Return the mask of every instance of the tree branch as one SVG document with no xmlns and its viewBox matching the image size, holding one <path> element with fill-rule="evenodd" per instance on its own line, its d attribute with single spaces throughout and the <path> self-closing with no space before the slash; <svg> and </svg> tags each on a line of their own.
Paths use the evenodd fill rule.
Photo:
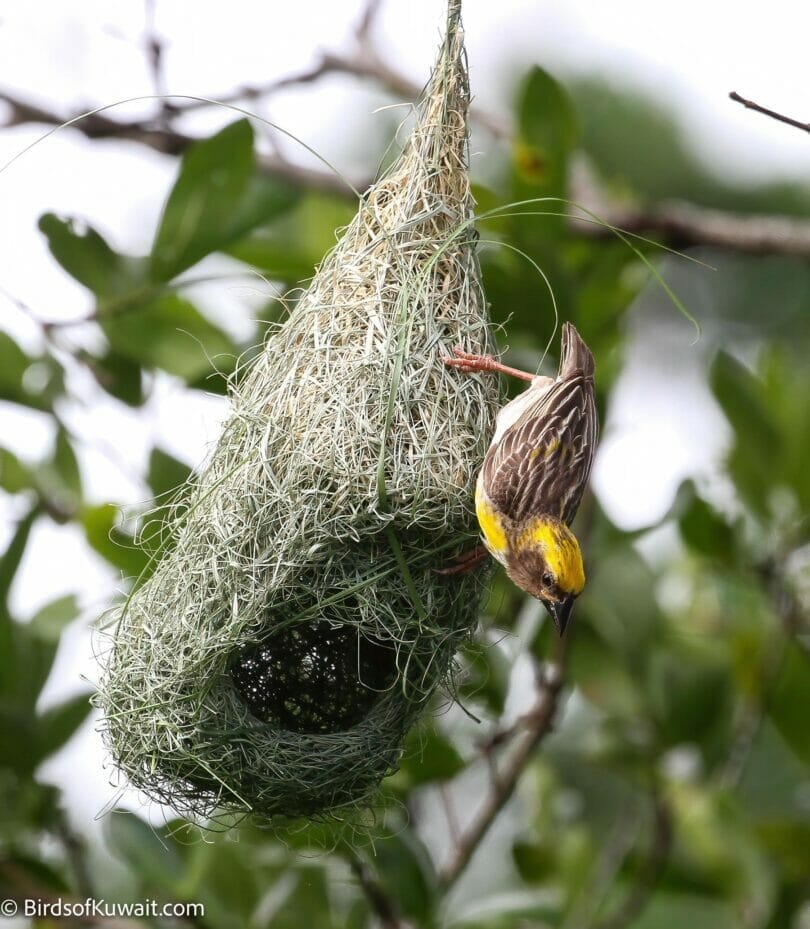
<svg viewBox="0 0 810 929">
<path fill-rule="evenodd" d="M 735 91 L 729 94 L 730 99 L 743 105 L 744 107 L 765 115 L 773 119 L 807 132 L 810 132 L 810 122 L 803 122 L 765 107 L 753 101 L 743 97 Z"/>
<path fill-rule="evenodd" d="M 0 102 L 10 110 L 10 114 L 3 124 L 4 128 L 35 123 L 59 127 L 72 120 L 71 127 L 90 139 L 121 139 L 138 143 L 161 153 L 175 156 L 183 153 L 199 139 L 172 128 L 157 127 L 149 120 L 118 121 L 98 112 L 78 119 L 81 113 L 66 117 L 43 107 L 23 100 L 8 91 L 0 91 Z M 345 196 L 354 196 L 344 180 L 334 173 L 301 166 L 275 155 L 262 155 L 258 160 L 261 172 L 286 180 L 308 189 L 321 190 Z M 353 184 L 357 190 L 366 190 L 372 179 L 358 179 Z M 173 113 L 184 112 L 183 108 L 174 108 Z"/>
<path fill-rule="evenodd" d="M 575 169 L 572 176 L 572 199 L 584 204 L 608 225 L 574 220 L 571 225 L 580 235 L 611 236 L 609 225 L 644 236 L 650 235 L 673 248 L 707 246 L 754 254 L 778 254 L 810 258 L 810 222 L 783 216 L 740 215 L 707 209 L 680 202 L 665 202 L 649 208 L 629 208 L 607 198 L 592 178 L 583 184 Z M 353 54 L 324 51 L 311 66 L 264 84 L 243 86 L 207 100 L 166 101 L 156 119 L 118 120 L 99 112 L 78 119 L 72 126 L 90 139 L 114 138 L 135 142 L 167 155 L 180 155 L 197 140 L 172 125 L 173 119 L 195 109 L 220 104 L 233 105 L 265 98 L 283 89 L 315 82 L 328 75 L 337 73 L 374 81 L 398 99 L 416 100 L 422 88 L 387 64 L 372 42 L 371 33 L 382 2 L 369 0 L 354 30 L 355 49 Z M 351 187 L 333 172 L 303 167 L 275 153 L 259 156 L 260 170 L 301 187 L 353 198 Z M 47 108 L 27 101 L 13 93 L 0 91 L 0 100 L 10 111 L 4 125 L 8 127 L 34 123 L 59 126 L 81 114 L 66 117 Z M 513 130 L 505 118 L 473 108 L 470 117 L 499 140 L 510 140 Z M 147 0 L 153 78 L 161 81 L 162 49 L 154 53 L 153 0 Z M 782 121 L 810 131 L 810 126 L 769 110 L 733 93 L 732 99 Z M 350 179 L 354 189 L 364 191 L 371 185 L 372 177 Z"/>
<path fill-rule="evenodd" d="M 783 216 L 755 216 L 711 210 L 680 202 L 665 202 L 648 209 L 627 208 L 607 201 L 591 179 L 583 185 L 574 173 L 574 199 L 583 203 L 608 225 L 574 219 L 571 224 L 579 234 L 598 237 L 612 237 L 610 225 L 635 234 L 657 236 L 668 246 L 681 249 L 699 246 L 707 246 L 754 254 L 780 254 L 805 258 L 810 257 L 810 222 Z M 74 122 L 72 127 L 91 139 L 111 138 L 132 141 L 166 154 L 180 155 L 197 140 L 173 128 L 158 127 L 146 120 L 120 122 L 102 114 L 94 114 Z M 301 187 L 348 197 L 354 196 L 345 181 L 332 172 L 305 167 L 276 155 L 261 155 L 258 165 L 263 172 Z M 34 123 L 58 127 L 70 119 L 38 105 L 22 100 L 12 93 L 0 91 L 0 101 L 10 109 L 5 127 Z M 262 95 L 264 88 L 242 88 L 220 98 L 223 103 Z M 356 190 L 367 190 L 373 179 L 359 177 L 350 180 Z M 312 70 L 277 82 L 316 79 Z M 176 115 L 196 106 L 196 102 L 173 110 Z M 322 74 L 320 65 L 315 70 Z"/>
<path fill-rule="evenodd" d="M 173 155 L 179 155 L 196 140 L 175 129 L 156 128 L 150 121 L 140 120 L 121 122 L 113 119 L 102 113 L 93 113 L 79 118 L 80 112 L 65 117 L 51 110 L 20 98 L 11 92 L 0 91 L 0 102 L 10 110 L 10 114 L 3 124 L 3 128 L 10 128 L 21 125 L 39 123 L 51 126 L 59 126 L 75 118 L 73 127 L 90 139 L 123 139 L 139 143 L 162 153 Z"/>
<path fill-rule="evenodd" d="M 680 201 L 665 201 L 647 210 L 634 210 L 614 206 L 606 210 L 593 209 L 589 202 L 588 207 L 610 226 L 606 226 L 590 221 L 574 220 L 573 225 L 582 234 L 598 237 L 613 237 L 612 226 L 626 232 L 653 237 L 669 247 L 681 250 L 694 247 L 710 247 L 757 255 L 775 254 L 805 258 L 810 257 L 810 222 L 783 216 L 738 214 L 702 208 Z"/>
<path fill-rule="evenodd" d="M 377 17 L 382 6 L 382 0 L 367 0 L 364 10 L 358 20 L 355 30 L 355 37 L 359 43 L 368 42 Z"/>
<path fill-rule="evenodd" d="M 349 859 L 349 864 L 373 910 L 378 917 L 384 929 L 407 929 L 407 924 L 403 923 L 398 915 L 394 903 L 387 894 L 385 890 L 373 876 L 368 867 L 356 854 L 350 854 Z"/>
<path fill-rule="evenodd" d="M 556 660 L 548 665 L 538 676 L 536 701 L 533 708 L 522 721 L 524 732 L 522 741 L 503 770 L 499 774 L 494 765 L 490 791 L 472 822 L 456 844 L 449 860 L 441 870 L 439 876 L 440 885 L 445 891 L 451 887 L 464 871 L 498 815 L 513 794 L 521 777 L 540 742 L 551 731 L 563 682 L 563 669 L 568 639 L 564 637 L 560 642 Z"/>
<path fill-rule="evenodd" d="M 583 157 L 574 161 L 571 172 L 572 200 L 588 208 L 602 223 L 586 215 L 572 217 L 571 225 L 579 234 L 609 239 L 615 236 L 611 226 L 622 231 L 656 239 L 669 247 L 680 250 L 702 246 L 760 255 L 776 254 L 806 258 L 810 256 L 810 221 L 785 216 L 738 214 L 701 207 L 681 201 L 666 201 L 644 208 L 619 203 L 605 192 Z"/>
<path fill-rule="evenodd" d="M 410 101 L 417 100 L 422 91 L 422 87 L 388 65 L 373 46 L 363 41 L 351 56 L 332 51 L 323 51 L 311 66 L 262 84 L 243 85 L 223 94 L 210 95 L 211 104 L 206 100 L 192 101 L 172 107 L 175 113 L 183 113 L 205 107 L 223 103 L 228 104 L 253 101 L 271 96 L 280 91 L 291 87 L 313 83 L 329 75 L 342 74 L 375 82 L 393 96 Z M 513 132 L 507 122 L 497 115 L 472 107 L 470 113 L 471 120 L 499 139 L 508 139 Z"/>
</svg>

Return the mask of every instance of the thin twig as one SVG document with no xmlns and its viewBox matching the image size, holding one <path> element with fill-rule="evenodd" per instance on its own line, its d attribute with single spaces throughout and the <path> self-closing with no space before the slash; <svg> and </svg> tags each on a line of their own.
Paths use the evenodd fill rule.
<svg viewBox="0 0 810 929">
<path fill-rule="evenodd" d="M 447 783 L 443 781 L 439 787 L 439 792 L 451 840 L 454 845 L 458 844 L 461 835 L 456 808 L 455 809 L 454 799 Z"/>
<path fill-rule="evenodd" d="M 609 201 L 597 190 L 597 203 L 589 196 L 595 185 L 580 186 L 575 173 L 572 182 L 572 198 L 587 205 L 609 225 L 574 222 L 577 233 L 600 236 L 611 235 L 610 225 L 643 235 L 653 235 L 672 248 L 707 246 L 754 254 L 778 254 L 810 258 L 810 223 L 789 217 L 737 215 L 675 202 L 659 204 L 650 208 L 632 209 Z M 287 88 L 315 82 L 328 75 L 339 73 L 372 80 L 396 97 L 414 101 L 422 89 L 403 74 L 390 67 L 372 43 L 371 34 L 382 4 L 379 0 L 368 0 L 354 30 L 355 54 L 324 52 L 311 66 L 263 84 L 241 86 L 229 92 L 204 99 L 181 102 L 166 101 L 161 115 L 173 118 L 200 107 L 255 101 Z M 133 141 L 163 153 L 178 156 L 197 140 L 170 125 L 171 119 L 119 121 L 99 112 L 77 121 L 73 127 L 90 139 L 115 138 Z M 350 197 L 352 189 L 333 172 L 303 167 L 277 155 L 261 155 L 258 165 L 263 172 L 307 189 L 319 190 Z M 8 127 L 33 123 L 59 126 L 71 118 L 20 98 L 16 93 L 0 91 L 0 100 L 11 111 L 4 124 Z M 509 121 L 496 114 L 486 113 L 474 107 L 469 115 L 498 139 L 508 140 L 513 135 Z M 731 99 L 801 129 L 810 130 L 810 125 L 778 114 L 732 92 Z M 161 79 L 162 49 L 152 56 L 153 75 Z M 356 190 L 367 190 L 372 178 L 350 179 Z"/>
<path fill-rule="evenodd" d="M 156 26 L 156 0 L 144 0 L 145 36 L 145 48 L 153 91 L 157 96 L 165 96 L 167 92 L 164 64 L 165 48 Z M 162 114 L 163 119 L 168 118 L 170 110 L 166 105 L 167 101 L 163 101 Z"/>
<path fill-rule="evenodd" d="M 586 205 L 607 224 L 573 221 L 572 226 L 577 233 L 593 237 L 612 237 L 611 226 L 642 235 L 655 235 L 663 244 L 682 249 L 700 246 L 708 246 L 752 254 L 778 254 L 805 258 L 810 257 L 810 222 L 783 216 L 756 216 L 728 213 L 676 202 L 664 203 L 645 209 L 628 208 L 606 200 L 593 184 L 580 185 L 575 174 L 571 198 Z M 91 139 L 114 138 L 136 142 L 163 153 L 180 155 L 198 139 L 174 129 L 158 128 L 146 120 L 118 121 L 99 113 L 75 122 L 72 127 Z M 346 197 L 354 197 L 344 179 L 331 172 L 301 166 L 275 155 L 261 155 L 258 167 L 266 174 L 280 178 L 305 189 L 322 191 Z M 11 93 L 0 91 L 0 101 L 11 111 L 4 124 L 8 127 L 34 123 L 58 127 L 71 118 L 23 100 Z M 222 98 L 224 103 L 262 94 L 262 88 L 242 88 Z M 372 178 L 351 178 L 355 190 L 365 190 L 371 185 Z M 177 108 L 177 112 L 185 112 L 189 107 Z"/>
<path fill-rule="evenodd" d="M 360 44 L 370 41 L 370 36 L 374 25 L 382 7 L 382 0 L 367 0 L 363 11 L 358 20 L 355 30 L 355 37 Z"/>
<path fill-rule="evenodd" d="M 354 854 L 350 854 L 349 863 L 359 885 L 379 919 L 384 929 L 406 929 L 406 925 L 398 915 L 396 906 L 380 883 L 373 876 L 367 864 Z"/>
<path fill-rule="evenodd" d="M 732 92 L 728 95 L 730 99 L 743 105 L 745 108 L 750 109 L 776 120 L 809 133 L 810 131 L 810 122 L 803 122 L 763 106 L 751 100 L 745 98 L 736 92 Z"/>
<path fill-rule="evenodd" d="M 501 772 L 496 771 L 493 759 L 490 791 L 472 822 L 454 848 L 449 860 L 440 872 L 439 881 L 444 890 L 450 888 L 464 871 L 498 815 L 513 794 L 540 741 L 551 731 L 563 681 L 562 669 L 568 642 L 567 636 L 561 640 L 556 660 L 545 668 L 538 676 L 537 695 L 533 709 L 524 719 L 524 733 L 521 743 Z"/>
<path fill-rule="evenodd" d="M 176 112 L 183 113 L 204 107 L 223 103 L 230 104 L 266 98 L 291 87 L 314 83 L 329 75 L 342 74 L 373 81 L 382 87 L 393 96 L 409 101 L 417 100 L 423 87 L 389 66 L 371 45 L 359 45 L 354 55 L 346 55 L 332 51 L 322 51 L 316 61 L 308 67 L 262 84 L 242 85 L 227 93 L 210 95 L 213 104 L 204 100 L 187 102 L 174 107 Z M 508 139 L 512 133 L 509 124 L 499 116 L 474 106 L 470 112 L 470 119 L 498 139 Z"/>
</svg>

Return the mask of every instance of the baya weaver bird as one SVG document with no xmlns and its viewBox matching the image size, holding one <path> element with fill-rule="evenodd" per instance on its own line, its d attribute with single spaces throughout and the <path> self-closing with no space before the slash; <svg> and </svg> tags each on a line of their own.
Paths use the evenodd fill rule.
<svg viewBox="0 0 810 929">
<path fill-rule="evenodd" d="M 565 632 L 574 601 L 584 588 L 585 576 L 580 546 L 570 528 L 590 473 L 598 432 L 593 386 L 594 358 L 572 324 L 563 324 L 558 377 L 537 376 L 503 365 L 491 356 L 470 354 L 457 348 L 443 362 L 464 372 L 501 372 L 529 381 L 531 386 L 501 409 L 496 418 L 496 431 L 477 479 L 475 507 L 485 545 L 463 557 L 447 573 L 469 570 L 490 552 L 504 567 L 512 582 L 545 604 L 560 635 Z"/>
</svg>

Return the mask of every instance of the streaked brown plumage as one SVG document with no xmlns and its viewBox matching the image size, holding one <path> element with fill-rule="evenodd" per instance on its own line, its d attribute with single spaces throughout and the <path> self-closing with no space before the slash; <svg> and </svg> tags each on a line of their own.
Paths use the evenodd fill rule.
<svg viewBox="0 0 810 929">
<path fill-rule="evenodd" d="M 598 432 L 593 386 L 594 361 L 591 353 L 572 324 L 564 323 L 562 331 L 560 365 L 558 378 L 535 377 L 529 388 L 500 411 L 495 437 L 486 456 L 481 473 L 483 488 L 498 511 L 516 522 L 541 514 L 556 516 L 568 525 L 573 520 L 590 473 Z"/>
<path fill-rule="evenodd" d="M 487 356 L 473 356 L 458 349 L 444 363 L 467 372 L 500 371 L 531 381 L 529 388 L 499 411 L 495 434 L 479 474 L 476 492 L 476 510 L 487 550 L 506 567 L 507 575 L 519 586 L 546 604 L 561 634 L 564 630 L 574 601 L 584 586 L 585 579 L 580 546 L 568 527 L 576 513 L 589 476 L 598 435 L 598 423 L 594 398 L 594 358 L 572 324 L 563 324 L 558 377 L 533 376 L 508 367 Z M 468 558 L 464 565 L 476 563 Z"/>
</svg>

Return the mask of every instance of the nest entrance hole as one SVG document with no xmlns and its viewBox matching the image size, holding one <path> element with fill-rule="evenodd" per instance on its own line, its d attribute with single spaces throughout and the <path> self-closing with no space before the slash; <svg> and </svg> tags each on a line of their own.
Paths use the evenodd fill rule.
<svg viewBox="0 0 810 929">
<path fill-rule="evenodd" d="M 397 653 L 390 643 L 364 635 L 355 627 L 334 627 L 321 622 L 283 629 L 259 642 L 248 645 L 239 650 L 231 664 L 230 673 L 237 693 L 255 718 L 290 731 L 305 733 L 333 733 L 349 730 L 362 721 L 397 677 Z"/>
</svg>

